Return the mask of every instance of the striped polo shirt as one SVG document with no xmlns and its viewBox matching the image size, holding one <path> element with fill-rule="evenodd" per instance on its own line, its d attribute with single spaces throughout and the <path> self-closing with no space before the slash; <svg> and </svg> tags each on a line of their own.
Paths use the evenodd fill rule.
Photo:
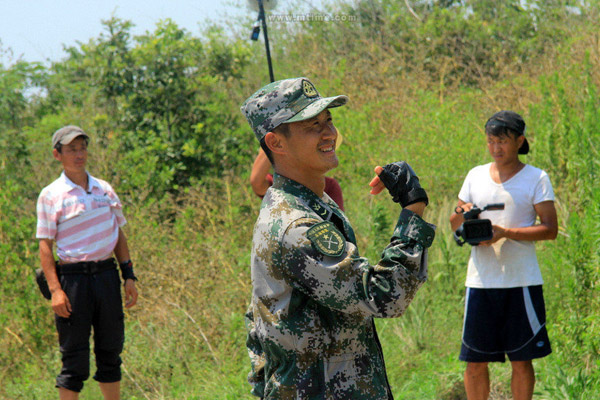
<svg viewBox="0 0 600 400">
<path fill-rule="evenodd" d="M 37 204 L 37 227 L 36 238 L 41 239 L 53 239 L 57 245 L 57 256 L 63 261 L 69 263 L 84 261 L 99 261 L 110 258 L 117 242 L 119 227 L 123 226 L 126 222 L 122 212 L 122 206 L 118 197 L 110 185 L 104 181 L 93 177 L 88 173 L 89 192 L 71 181 L 63 172 L 60 177 L 42 190 L 39 196 Z"/>
</svg>

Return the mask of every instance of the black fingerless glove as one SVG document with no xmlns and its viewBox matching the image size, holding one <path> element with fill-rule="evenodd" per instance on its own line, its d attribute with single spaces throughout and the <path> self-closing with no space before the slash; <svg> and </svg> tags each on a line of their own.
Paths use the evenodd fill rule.
<svg viewBox="0 0 600 400">
<path fill-rule="evenodd" d="M 422 201 L 428 204 L 428 198 L 425 190 L 421 188 L 418 177 L 407 162 L 400 161 L 385 165 L 383 171 L 379 174 L 379 178 L 385 185 L 392 197 L 394 202 L 400 203 L 403 208 L 408 205 Z"/>
</svg>

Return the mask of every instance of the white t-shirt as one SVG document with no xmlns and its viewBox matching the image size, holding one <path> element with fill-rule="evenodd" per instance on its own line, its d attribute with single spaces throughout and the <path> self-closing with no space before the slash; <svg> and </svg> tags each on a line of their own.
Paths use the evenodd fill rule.
<svg viewBox="0 0 600 400">
<path fill-rule="evenodd" d="M 505 210 L 481 212 L 479 219 L 490 219 L 492 224 L 507 228 L 527 227 L 535 224 L 537 216 L 533 205 L 546 201 L 554 201 L 554 193 L 548 176 L 543 170 L 527 165 L 511 178 L 500 184 L 493 181 L 490 174 L 491 163 L 473 168 L 468 174 L 458 195 L 459 199 L 467 203 L 472 203 L 482 208 L 491 203 L 505 203 Z M 518 241 L 504 238 L 489 246 L 473 246 L 468 264 L 466 286 L 476 288 L 503 288 L 520 287 L 543 284 L 542 278 L 536 255 L 534 241 Z"/>
</svg>

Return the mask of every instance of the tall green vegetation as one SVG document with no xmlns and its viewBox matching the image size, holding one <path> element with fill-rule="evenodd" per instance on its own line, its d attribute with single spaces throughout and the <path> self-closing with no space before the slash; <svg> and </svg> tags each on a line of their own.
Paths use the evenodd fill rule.
<svg viewBox="0 0 600 400">
<path fill-rule="evenodd" d="M 339 149 L 340 167 L 331 172 L 343 187 L 346 208 L 364 254 L 375 262 L 399 210 L 386 196 L 370 197 L 367 186 L 375 165 L 405 159 L 413 165 L 432 198 L 426 218 L 438 226 L 436 241 L 430 251 L 430 278 L 403 318 L 377 321 L 393 390 L 398 399 L 465 399 L 462 378 L 463 365 L 458 360 L 464 298 L 463 284 L 468 250 L 454 245 L 448 223 L 463 178 L 472 166 L 488 161 L 482 127 L 487 117 L 501 108 L 523 113 L 532 150 L 523 160 L 548 171 L 555 189 L 560 228 L 558 240 L 537 245 L 545 286 L 552 355 L 535 363 L 538 376 L 536 399 L 588 399 L 600 397 L 600 266 L 600 190 L 598 186 L 600 135 L 600 52 L 597 26 L 599 2 L 535 1 L 461 1 L 395 2 L 384 0 L 330 2 L 311 14 L 341 17 L 332 22 L 314 18 L 303 21 L 271 22 L 270 30 L 276 78 L 308 75 L 323 95 L 349 94 L 350 105 L 333 111 L 335 123 L 345 139 Z M 50 136 L 56 128 L 72 122 L 92 133 L 90 172 L 113 183 L 125 204 L 127 232 L 140 279 L 140 306 L 127 312 L 127 341 L 124 355 L 124 399 L 249 399 L 243 316 L 251 290 L 249 267 L 252 227 L 260 204 L 247 184 L 252 159 L 258 147 L 239 111 L 240 102 L 268 80 L 262 44 L 238 38 L 224 27 L 210 26 L 198 38 L 165 19 L 153 31 L 134 38 L 131 22 L 112 17 L 97 37 L 69 49 L 67 57 L 48 66 L 20 61 L 0 65 L 0 293 L 0 399 L 46 399 L 55 395 L 52 381 L 60 366 L 51 310 L 35 289 L 32 273 L 38 264 L 35 230 L 35 204 L 39 191 L 61 172 L 50 152 Z M 509 398 L 509 367 L 493 366 L 493 399 Z M 98 385 L 88 384 L 81 398 L 99 398 Z M 275 12 L 298 14 L 296 7 Z"/>
<path fill-rule="evenodd" d="M 126 191 L 137 191 L 143 186 L 145 197 L 161 198 L 165 192 L 176 192 L 180 186 L 187 186 L 194 181 L 199 181 L 240 164 L 240 156 L 248 146 L 249 139 L 240 129 L 240 121 L 230 100 L 231 92 L 249 60 L 250 50 L 243 41 L 228 42 L 223 39 L 222 29 L 217 27 L 207 28 L 203 39 L 195 38 L 168 19 L 159 23 L 154 31 L 134 38 L 130 34 L 132 23 L 114 18 L 103 22 L 106 30 L 99 37 L 79 46 L 68 48 L 69 57 L 50 66 L 44 86 L 47 94 L 40 107 L 43 113 L 55 113 L 70 107 L 84 111 L 86 123 L 94 125 L 100 145 L 114 147 L 117 169 L 132 171 L 123 183 Z"/>
</svg>

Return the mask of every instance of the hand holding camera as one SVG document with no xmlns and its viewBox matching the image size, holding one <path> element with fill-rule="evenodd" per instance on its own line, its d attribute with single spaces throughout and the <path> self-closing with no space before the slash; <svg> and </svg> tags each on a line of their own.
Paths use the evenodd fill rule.
<svg viewBox="0 0 600 400">
<path fill-rule="evenodd" d="M 483 242 L 487 242 L 493 238 L 493 228 L 490 219 L 478 219 L 479 215 L 484 211 L 491 210 L 503 210 L 505 206 L 504 203 L 489 204 L 480 209 L 475 205 L 470 205 L 473 207 L 468 207 L 469 203 L 460 207 L 463 211 L 464 222 L 460 226 L 454 233 L 454 238 L 458 245 L 461 246 L 467 243 L 473 246 L 477 246 Z"/>
</svg>

